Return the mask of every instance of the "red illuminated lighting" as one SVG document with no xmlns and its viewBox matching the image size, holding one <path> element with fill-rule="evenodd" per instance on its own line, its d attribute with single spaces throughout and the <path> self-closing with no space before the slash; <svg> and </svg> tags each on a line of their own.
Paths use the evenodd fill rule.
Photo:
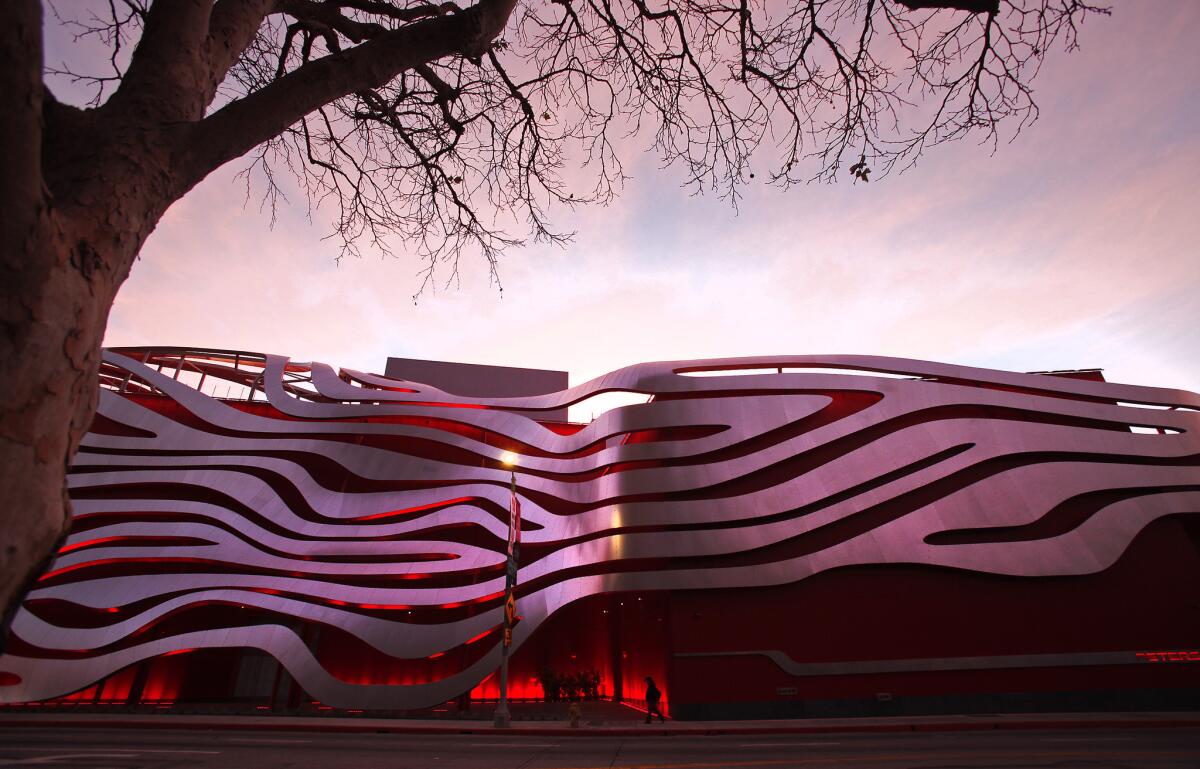
<svg viewBox="0 0 1200 769">
<path fill-rule="evenodd" d="M 117 541 L 128 538 L 120 536 L 110 536 L 86 541 L 64 546 L 58 551 L 60 556 L 80 549 L 91 547 L 110 542 Z"/>
<path fill-rule="evenodd" d="M 1179 650 L 1177 651 L 1167 651 L 1137 652 L 1136 656 L 1144 661 L 1153 663 L 1168 662 L 1200 662 L 1200 650 Z"/>
<path fill-rule="evenodd" d="M 189 653 L 194 651 L 196 649 L 188 648 L 184 649 L 174 650 L 166 653 L 160 656 L 167 657 L 174 656 Z"/>
<path fill-rule="evenodd" d="M 627 701 L 621 702 L 621 704 L 639 713 L 648 713 L 647 709 L 644 708 L 631 703 Z M 666 711 L 666 700 L 660 700 L 660 710 L 662 710 L 665 718 L 670 718 L 670 715 L 665 715 Z"/>
<path fill-rule="evenodd" d="M 536 685 L 536 679 L 532 678 L 527 681 L 522 678 L 518 677 L 510 680 L 509 685 L 509 697 L 516 700 L 541 699 L 542 693 L 540 686 Z M 470 699 L 478 701 L 494 700 L 498 699 L 499 691 L 498 678 L 494 675 L 487 678 L 470 691 Z"/>
<path fill-rule="evenodd" d="M 476 497 L 461 497 L 432 503 L 425 505 L 356 517 L 347 520 L 358 522 L 376 520 L 385 518 L 402 516 L 436 508 L 447 507 L 472 501 Z"/>
<path fill-rule="evenodd" d="M 157 564 L 184 563 L 209 564 L 218 565 L 223 562 L 210 559 L 183 557 L 140 557 L 138 558 L 113 558 L 82 562 L 47 573 L 41 576 L 38 581 L 42 582 L 80 569 L 115 564 L 153 563 Z M 298 573 L 294 573 L 295 576 L 303 576 Z"/>
<path fill-rule="evenodd" d="M 164 536 L 118 535 L 89 540 L 66 545 L 59 549 L 58 554 L 62 555 L 81 550 L 88 549 L 108 544 L 122 544 L 133 547 L 151 545 L 169 546 L 190 545 L 213 545 L 212 541 L 189 537 Z"/>
<path fill-rule="evenodd" d="M 464 645 L 469 645 L 474 643 L 482 639 L 492 633 L 496 628 L 491 628 L 482 632 L 477 635 L 466 641 Z"/>
</svg>

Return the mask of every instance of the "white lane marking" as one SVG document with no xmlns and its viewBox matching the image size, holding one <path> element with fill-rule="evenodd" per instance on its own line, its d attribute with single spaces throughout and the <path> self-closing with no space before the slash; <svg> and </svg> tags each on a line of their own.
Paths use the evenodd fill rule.
<svg viewBox="0 0 1200 769">
<path fill-rule="evenodd" d="M 816 741 L 808 742 L 765 743 L 745 743 L 740 745 L 740 747 L 798 747 L 821 746 L 829 746 L 840 745 L 840 742 Z"/>
<path fill-rule="evenodd" d="M 313 740 L 305 739 L 281 739 L 259 738 L 244 738 L 230 737 L 224 741 L 231 742 L 253 744 L 292 744 L 311 743 Z"/>
<path fill-rule="evenodd" d="M 1082 737 L 1078 738 L 1042 738 L 1041 741 L 1046 742 L 1077 743 L 1107 742 L 1124 741 L 1131 741 L 1135 738 L 1129 737 Z"/>
</svg>

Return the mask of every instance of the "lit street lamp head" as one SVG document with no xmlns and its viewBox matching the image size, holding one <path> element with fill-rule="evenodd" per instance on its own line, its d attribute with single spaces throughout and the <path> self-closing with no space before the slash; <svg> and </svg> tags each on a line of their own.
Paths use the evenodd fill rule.
<svg viewBox="0 0 1200 769">
<path fill-rule="evenodd" d="M 513 467 L 517 464 L 518 458 L 516 454 L 510 451 L 504 451 L 500 457 L 500 462 L 507 467 Z"/>
</svg>

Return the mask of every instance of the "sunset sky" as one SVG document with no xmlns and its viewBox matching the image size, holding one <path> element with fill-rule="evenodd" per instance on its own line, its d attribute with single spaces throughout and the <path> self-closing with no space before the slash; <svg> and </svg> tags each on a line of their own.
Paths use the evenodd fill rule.
<svg viewBox="0 0 1200 769">
<path fill-rule="evenodd" d="M 813 185 L 784 193 L 765 186 L 749 188 L 738 213 L 719 200 L 693 197 L 679 188 L 679 175 L 632 148 L 627 157 L 634 178 L 617 203 L 556 220 L 578 234 L 569 248 L 533 247 L 508 252 L 501 266 L 503 296 L 488 283 L 485 265 L 466 259 L 461 284 L 411 299 L 419 281 L 414 260 L 371 255 L 337 264 L 324 210 L 310 222 L 299 196 L 271 230 L 269 219 L 232 179 L 237 164 L 217 172 L 165 215 L 116 301 L 105 342 L 110 345 L 195 345 L 271 352 L 379 372 L 389 356 L 567 369 L 574 384 L 624 365 L 649 360 L 780 354 L 860 353 L 909 357 L 1017 370 L 1103 367 L 1109 380 L 1200 390 L 1200 209 L 1196 175 L 1200 168 L 1200 3 L 1159 0 L 1118 1 L 1112 18 L 1089 18 L 1078 53 L 1051 55 L 1035 85 L 1041 121 L 995 153 L 969 142 L 933 150 L 912 171 L 868 184 Z M 96 51 L 76 46 L 49 23 L 47 61 L 94 61 Z"/>
</svg>

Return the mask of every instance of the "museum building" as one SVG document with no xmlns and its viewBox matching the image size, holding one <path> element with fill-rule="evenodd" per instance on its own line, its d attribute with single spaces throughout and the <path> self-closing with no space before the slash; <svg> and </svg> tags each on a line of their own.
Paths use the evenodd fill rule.
<svg viewBox="0 0 1200 769">
<path fill-rule="evenodd" d="M 0 703 L 9 708 L 83 707 L 418 714 L 468 708 L 497 698 L 509 523 L 515 495 L 521 518 L 509 694 L 519 700 L 597 697 L 640 706 L 647 675 L 663 688 L 669 716 L 684 719 L 1069 710 L 1195 709 L 1200 698 L 1200 394 L 1109 382 L 1096 370 L 1019 373 L 871 356 L 789 356 L 643 363 L 570 387 L 565 372 L 389 358 L 383 376 L 249 352 L 158 347 L 106 349 L 100 374 L 99 410 L 69 473 L 72 528 L 56 559 L 25 598 L 0 661 Z"/>
</svg>

